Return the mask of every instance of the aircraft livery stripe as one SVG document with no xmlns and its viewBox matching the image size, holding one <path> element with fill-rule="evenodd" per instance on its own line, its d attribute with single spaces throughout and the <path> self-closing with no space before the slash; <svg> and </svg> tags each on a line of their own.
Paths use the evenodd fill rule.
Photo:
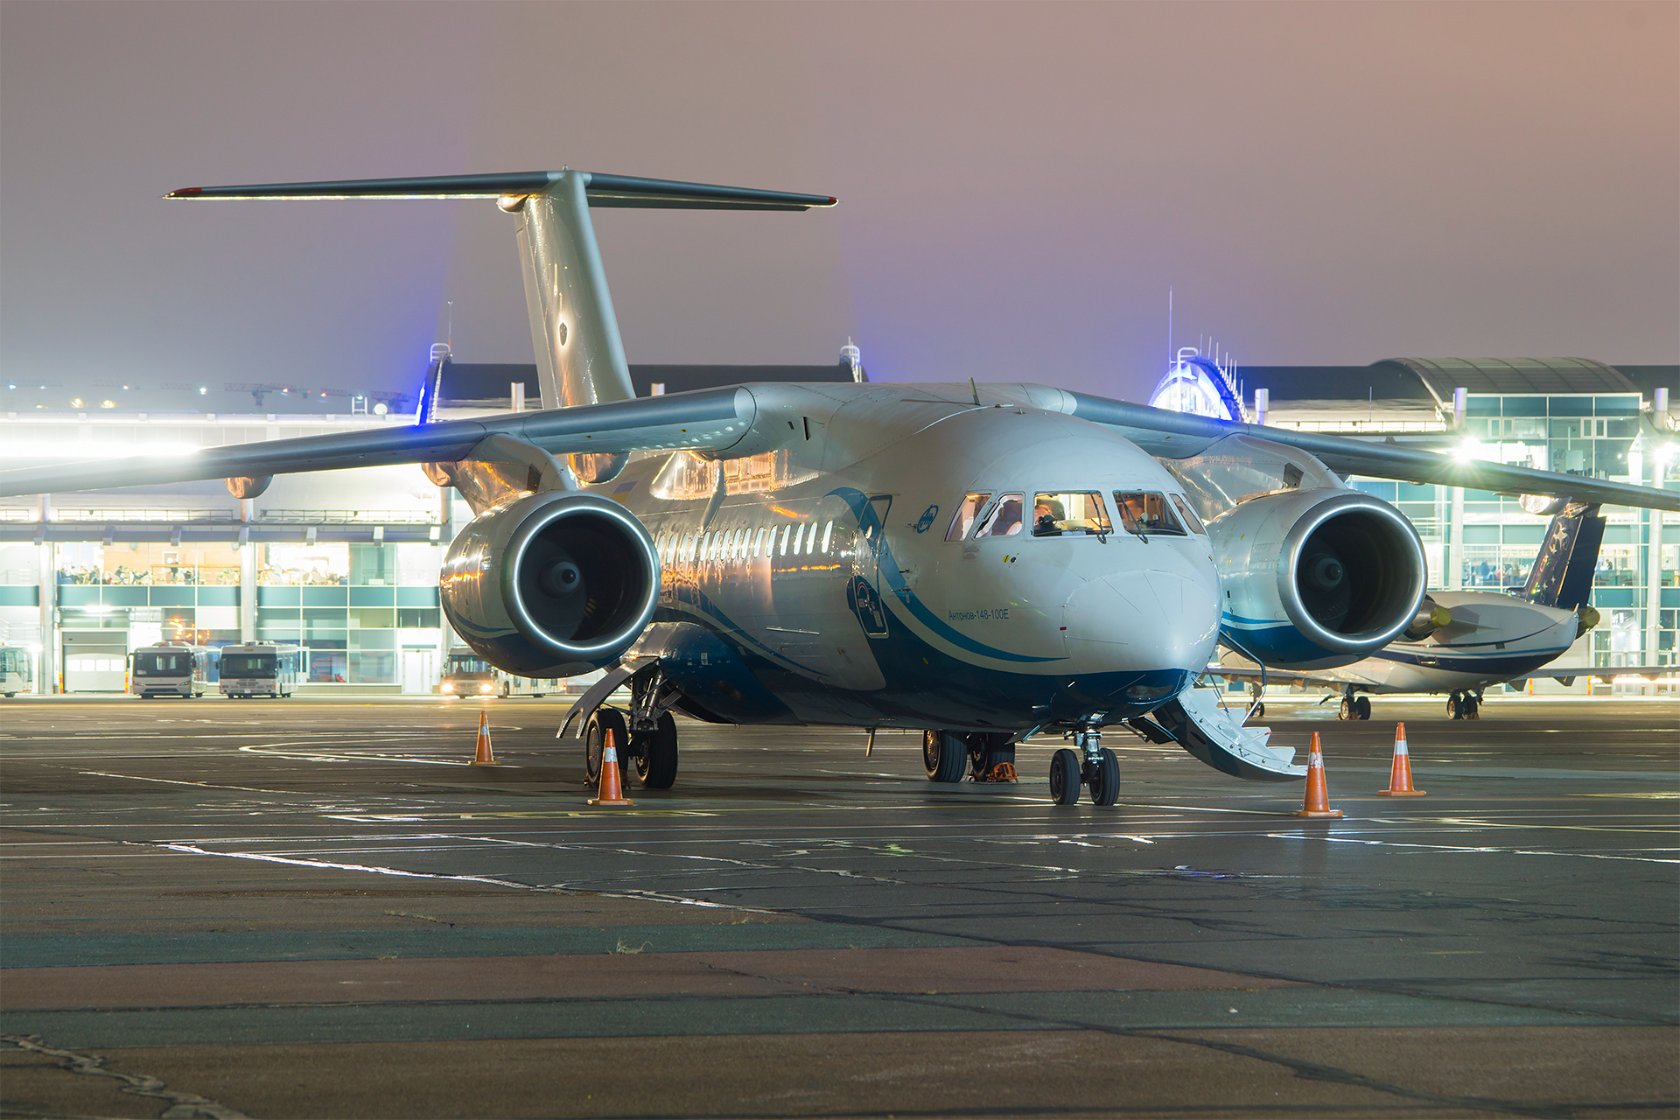
<svg viewBox="0 0 1680 1120">
<path fill-rule="evenodd" d="M 829 492 L 848 504 L 861 529 L 877 543 L 880 576 L 914 617 L 940 638 L 959 648 L 994 659 L 1026 663 L 1041 663 L 1061 661 L 1066 657 L 1050 657 L 1020 654 L 982 643 L 957 631 L 933 614 L 911 591 L 894 557 L 882 525 L 866 495 L 853 487 L 841 487 Z"/>
</svg>

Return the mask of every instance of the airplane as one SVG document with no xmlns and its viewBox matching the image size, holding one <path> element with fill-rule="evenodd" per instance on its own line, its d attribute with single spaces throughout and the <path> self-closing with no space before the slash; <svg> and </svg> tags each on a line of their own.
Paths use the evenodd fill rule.
<svg viewBox="0 0 1680 1120">
<path fill-rule="evenodd" d="M 1327 687 L 1341 693 L 1338 719 L 1369 720 L 1372 709 L 1369 694 L 1447 694 L 1447 714 L 1454 720 L 1479 720 L 1485 689 L 1495 684 L 1548 676 L 1570 682 L 1576 677 L 1606 673 L 1590 667 L 1545 668 L 1598 623 L 1600 615 L 1588 602 L 1605 525 L 1597 504 L 1566 503 L 1551 521 L 1525 585 L 1514 593 L 1472 590 L 1428 592 L 1419 621 L 1388 646 L 1357 662 L 1312 673 L 1264 668 L 1229 650 L 1209 670 L 1209 675 L 1248 681 L 1253 687 L 1268 682 Z M 1672 666 L 1615 668 L 1615 674 L 1675 671 Z M 1256 692 L 1255 715 L 1264 716 L 1263 698 Z"/>
<path fill-rule="evenodd" d="M 922 730 L 925 772 L 937 783 L 1009 775 L 1017 744 L 1033 734 L 1062 734 L 1049 773 L 1053 801 L 1113 806 L 1119 795 L 1118 756 L 1101 742 L 1109 727 L 1176 744 L 1225 773 L 1253 780 L 1300 778 L 1293 751 L 1221 708 L 1213 689 L 1193 687 L 1221 639 L 1278 668 L 1317 669 L 1360 660 L 1391 643 L 1423 612 L 1426 562 L 1415 530 L 1392 505 L 1348 487 L 1337 472 L 1680 510 L 1680 493 L 1485 462 L 1465 464 L 1426 451 L 1189 416 L 1033 383 L 755 383 L 636 399 L 589 212 L 592 206 L 799 211 L 835 206 L 834 197 L 566 170 L 185 188 L 170 200 L 488 198 L 515 219 L 543 407 L 535 411 L 205 449 L 187 459 L 68 464 L 0 472 L 0 496 L 222 478 L 236 498 L 257 497 L 279 473 L 416 462 L 438 486 L 456 486 L 476 514 L 445 551 L 439 594 L 449 624 L 483 658 L 512 674 L 546 679 L 607 670 L 566 715 L 558 736 L 582 744 L 586 777 L 594 778 L 607 743 L 626 751 L 644 788 L 671 788 L 679 754 L 673 712 L 724 724 L 816 724 Z M 632 698 L 622 711 L 606 702 L 622 686 Z"/>
</svg>

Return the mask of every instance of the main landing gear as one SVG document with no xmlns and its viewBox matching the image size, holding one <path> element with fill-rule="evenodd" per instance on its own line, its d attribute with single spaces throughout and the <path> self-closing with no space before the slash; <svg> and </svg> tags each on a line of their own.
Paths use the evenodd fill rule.
<svg viewBox="0 0 1680 1120">
<path fill-rule="evenodd" d="M 930 780 L 949 783 L 960 782 L 966 776 L 977 782 L 1013 782 L 1017 777 L 1014 764 L 1015 748 L 1014 737 L 1007 732 L 971 733 L 932 729 L 924 731 L 923 751 L 924 767 Z"/>
<path fill-rule="evenodd" d="M 1465 691 L 1452 693 L 1447 700 L 1446 711 L 1452 720 L 1480 720 L 1479 711 L 1483 694 Z"/>
<path fill-rule="evenodd" d="M 1081 785 L 1090 785 L 1092 803 L 1099 806 L 1111 806 L 1117 802 L 1119 791 L 1119 774 L 1117 757 L 1112 749 L 1101 747 L 1101 729 L 1092 725 L 1075 733 L 1076 749 L 1062 748 L 1053 753 L 1050 774 L 1051 797 L 1057 804 L 1070 805 L 1077 803 Z"/>
<path fill-rule="evenodd" d="M 1338 711 L 1338 719 L 1345 721 L 1360 720 L 1370 720 L 1372 708 L 1369 697 L 1361 696 L 1357 697 L 1350 691 L 1343 695 Z"/>
<path fill-rule="evenodd" d="M 587 722 L 583 738 L 585 750 L 584 767 L 586 781 L 592 786 L 598 784 L 606 738 L 610 734 L 622 761 L 631 764 L 643 789 L 666 790 L 673 786 L 678 769 L 678 743 L 676 726 L 667 706 L 675 699 L 675 692 L 657 671 L 631 680 L 632 698 L 629 713 L 607 707 L 598 708 Z"/>
</svg>

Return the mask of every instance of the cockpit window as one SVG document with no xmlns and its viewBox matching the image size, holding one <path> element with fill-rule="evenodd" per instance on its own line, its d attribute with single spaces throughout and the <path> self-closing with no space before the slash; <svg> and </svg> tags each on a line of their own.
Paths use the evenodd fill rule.
<svg viewBox="0 0 1680 1120">
<path fill-rule="evenodd" d="M 966 494 L 953 517 L 945 537 L 946 541 L 964 540 L 973 525 L 990 494 L 989 492 L 972 492 Z"/>
<path fill-rule="evenodd" d="M 1165 495 L 1157 492 L 1138 492 L 1116 491 L 1115 498 L 1122 523 L 1128 532 L 1143 536 L 1156 535 L 1186 535 L 1185 529 L 1169 504 Z"/>
<path fill-rule="evenodd" d="M 1018 493 L 1008 493 L 1000 496 L 975 533 L 975 538 L 1014 536 L 1020 532 L 1022 516 L 1022 495 Z"/>
<path fill-rule="evenodd" d="M 1094 491 L 1076 492 L 1039 492 L 1035 495 L 1032 528 L 1033 536 L 1051 536 L 1077 534 L 1105 535 L 1113 531 L 1100 492 Z"/>
<path fill-rule="evenodd" d="M 1185 525 L 1195 534 L 1206 534 L 1205 526 L 1183 496 L 1175 494 L 1171 496 L 1173 504 L 1180 514 Z"/>
</svg>

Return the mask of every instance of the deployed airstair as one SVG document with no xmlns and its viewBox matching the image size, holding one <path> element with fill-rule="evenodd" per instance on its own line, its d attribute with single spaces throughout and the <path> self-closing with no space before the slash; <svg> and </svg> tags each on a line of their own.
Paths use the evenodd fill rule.
<svg viewBox="0 0 1680 1120">
<path fill-rule="evenodd" d="M 1197 759 L 1227 774 L 1249 780 L 1297 780 L 1305 776 L 1307 766 L 1293 763 L 1295 748 L 1270 746 L 1271 728 L 1244 726 L 1244 713 L 1221 706 L 1222 693 L 1211 687 L 1197 687 L 1184 690 L 1173 700 L 1144 716 L 1127 720 L 1128 725 L 1153 743 L 1177 743 Z"/>
</svg>

